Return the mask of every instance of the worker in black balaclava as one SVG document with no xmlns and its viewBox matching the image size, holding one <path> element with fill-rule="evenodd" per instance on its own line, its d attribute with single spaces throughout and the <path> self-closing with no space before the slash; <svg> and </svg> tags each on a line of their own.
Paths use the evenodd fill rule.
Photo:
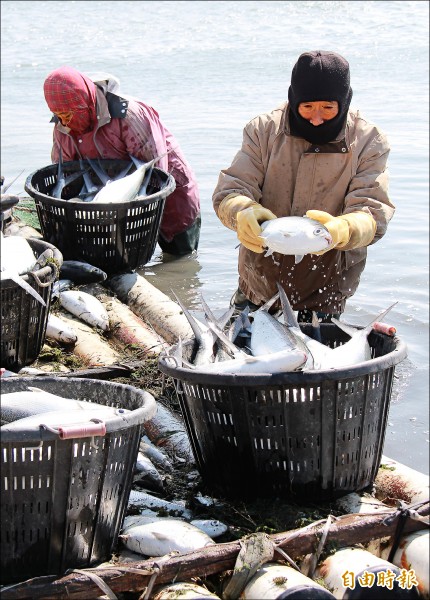
<svg viewBox="0 0 430 600">
<path fill-rule="evenodd" d="M 350 86 L 350 75 L 348 62 L 336 53 L 319 51 L 301 54 L 293 69 L 288 96 L 290 109 L 289 118 L 291 133 L 305 139 L 314 144 L 325 144 L 335 139 L 343 127 L 349 108 L 352 96 L 352 90 Z"/>
<path fill-rule="evenodd" d="M 287 291 L 293 310 L 299 311 L 299 319 L 308 320 L 314 310 L 323 321 L 344 312 L 346 299 L 354 294 L 366 262 L 367 248 L 383 236 L 394 213 L 394 207 L 389 198 L 387 161 L 390 149 L 387 139 L 379 129 L 350 106 L 352 94 L 348 61 L 335 52 L 319 50 L 302 53 L 293 68 L 286 102 L 272 111 L 255 117 L 244 127 L 242 148 L 235 156 L 230 167 L 221 171 L 213 197 L 214 210 L 224 225 L 236 231 L 241 244 L 239 252 L 239 287 L 232 300 L 237 308 L 261 306 L 277 293 L 277 282 Z M 331 235 L 330 247 L 318 253 L 310 251 L 301 258 L 277 253 L 265 253 L 261 224 L 265 221 L 283 217 L 304 215 L 323 224 Z"/>
</svg>

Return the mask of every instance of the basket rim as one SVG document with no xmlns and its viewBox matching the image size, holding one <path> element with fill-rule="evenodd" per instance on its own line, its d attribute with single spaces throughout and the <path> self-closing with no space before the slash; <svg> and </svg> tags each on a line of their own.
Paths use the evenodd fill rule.
<svg viewBox="0 0 430 600">
<path fill-rule="evenodd" d="M 165 350 L 160 355 L 158 361 L 158 367 L 161 372 L 176 379 L 190 383 L 215 386 L 248 387 L 263 387 L 281 385 L 298 385 L 302 387 L 307 384 L 317 384 L 326 381 L 335 381 L 356 378 L 365 375 L 375 374 L 393 367 L 406 358 L 407 354 L 407 345 L 398 336 L 394 336 L 395 348 L 390 352 L 380 357 L 375 358 L 340 369 L 318 370 L 305 370 L 294 372 L 267 374 L 224 374 L 205 373 L 182 367 L 173 367 L 167 363 L 168 356 Z M 185 347 L 195 343 L 193 339 L 184 342 Z M 385 334 L 374 331 L 372 332 L 379 337 Z"/>
<path fill-rule="evenodd" d="M 107 210 L 116 211 L 115 207 L 118 203 L 122 207 L 129 208 L 144 205 L 155 201 L 159 202 L 172 193 L 176 188 L 176 182 L 172 174 L 157 167 L 153 167 L 153 169 L 167 176 L 166 185 L 163 189 L 148 196 L 138 196 L 133 200 L 126 202 L 122 202 L 99 203 L 95 204 L 81 200 L 77 200 L 71 199 L 69 200 L 54 198 L 37 190 L 32 183 L 33 177 L 40 171 L 56 170 L 58 166 L 56 162 L 36 170 L 27 176 L 24 186 L 25 191 L 34 199 L 52 206 L 61 206 L 68 205 L 77 206 L 81 209 L 93 210 Z M 125 165 L 129 162 L 123 159 L 100 159 L 101 164 L 116 162 Z M 72 166 L 79 166 L 79 161 L 67 161 L 63 163 L 63 167 Z"/>
<path fill-rule="evenodd" d="M 155 414 L 157 409 L 156 400 L 150 393 L 146 391 L 128 384 L 85 378 L 72 377 L 65 379 L 61 378 L 61 385 L 72 386 L 74 382 L 84 386 L 98 385 L 97 386 L 103 385 L 111 388 L 131 390 L 143 398 L 144 406 L 133 410 L 121 416 L 110 419 L 106 424 L 106 434 L 108 434 L 132 427 L 141 425 L 152 418 Z M 40 442 L 47 441 L 59 440 L 58 434 L 48 430 L 39 428 L 41 426 L 32 426 L 27 428 L 11 431 L 7 431 L 0 428 L 1 438 L 1 443 L 22 442 L 26 443 L 30 442 L 38 445 Z M 25 377 L 17 375 L 17 376 L 4 379 L 1 382 L 1 394 L 8 393 L 7 388 L 12 386 L 18 382 L 23 382 L 23 386 L 31 386 L 43 389 L 44 384 L 48 383 L 48 388 L 51 383 L 58 383 L 60 378 L 56 377 L 43 376 L 35 377 Z"/>
</svg>

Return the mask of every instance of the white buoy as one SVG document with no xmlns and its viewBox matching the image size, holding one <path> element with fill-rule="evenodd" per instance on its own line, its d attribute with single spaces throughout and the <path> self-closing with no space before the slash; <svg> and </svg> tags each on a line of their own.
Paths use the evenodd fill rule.
<svg viewBox="0 0 430 600">
<path fill-rule="evenodd" d="M 274 563 L 268 563 L 261 567 L 248 583 L 242 593 L 240 597 L 246 600 L 279 600 L 286 598 L 293 600 L 297 599 L 310 600 L 329 600 L 334 598 L 333 594 L 325 588 L 295 569 L 285 565 Z"/>
<path fill-rule="evenodd" d="M 394 555 L 392 562 L 398 567 L 406 569 L 413 569 L 418 583 L 418 590 L 422 597 L 429 598 L 430 593 L 429 578 L 430 531 L 426 530 L 420 530 L 407 535 L 401 538 L 397 550 Z M 388 559 L 392 546 L 390 545 L 381 551 L 380 558 Z"/>
<path fill-rule="evenodd" d="M 315 573 L 316 578 L 321 577 L 332 591 L 335 597 L 344 600 L 353 600 L 366 599 L 377 600 L 385 598 L 404 600 L 411 600 L 419 597 L 417 585 L 408 570 L 400 568 L 389 562 L 361 548 L 348 547 L 340 550 L 331 555 L 320 563 Z"/>
</svg>

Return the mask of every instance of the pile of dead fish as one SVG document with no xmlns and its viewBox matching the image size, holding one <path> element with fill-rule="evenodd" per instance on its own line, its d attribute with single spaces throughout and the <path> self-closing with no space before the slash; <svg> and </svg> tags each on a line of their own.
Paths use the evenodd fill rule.
<svg viewBox="0 0 430 600">
<path fill-rule="evenodd" d="M 347 342 L 334 348 L 328 346 L 321 342 L 321 334 L 318 320 L 315 313 L 312 323 L 313 337 L 306 334 L 301 329 L 283 288 L 278 284 L 278 293 L 265 305 L 253 312 L 246 309 L 233 319 L 233 309 L 229 310 L 219 318 L 215 317 L 202 297 L 205 322 L 198 319 L 176 298 L 188 320 L 195 336 L 196 350 L 191 361 L 185 359 L 181 341 L 168 351 L 165 357 L 173 366 L 193 369 L 202 373 L 225 374 L 269 374 L 309 370 L 313 371 L 335 369 L 352 366 L 371 359 L 371 350 L 367 337 L 376 324 L 380 322 L 396 303 L 382 312 L 365 327 L 360 329 L 345 324 L 334 318 L 332 320 L 341 330 L 351 337 Z M 282 309 L 278 314 L 273 315 L 269 313 L 270 307 L 280 298 Z"/>
</svg>

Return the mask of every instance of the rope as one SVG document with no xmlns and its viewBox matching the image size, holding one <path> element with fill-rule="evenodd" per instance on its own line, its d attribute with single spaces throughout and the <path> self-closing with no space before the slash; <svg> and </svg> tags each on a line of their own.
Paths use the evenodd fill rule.
<svg viewBox="0 0 430 600">
<path fill-rule="evenodd" d="M 416 521 L 422 522 L 429 525 L 429 517 L 423 517 L 416 512 L 411 506 L 406 506 L 402 501 L 398 501 L 399 505 L 398 509 L 394 515 L 385 519 L 383 523 L 386 525 L 390 525 L 396 517 L 398 519 L 395 531 L 392 537 L 392 544 L 388 558 L 387 557 L 388 562 L 392 562 L 397 551 L 401 540 L 406 522 L 409 518 Z"/>
<path fill-rule="evenodd" d="M 86 576 L 90 578 L 104 593 L 110 600 L 118 600 L 117 596 L 114 593 L 108 585 L 97 575 L 92 572 L 78 569 L 73 569 L 67 573 L 78 573 Z"/>
</svg>

